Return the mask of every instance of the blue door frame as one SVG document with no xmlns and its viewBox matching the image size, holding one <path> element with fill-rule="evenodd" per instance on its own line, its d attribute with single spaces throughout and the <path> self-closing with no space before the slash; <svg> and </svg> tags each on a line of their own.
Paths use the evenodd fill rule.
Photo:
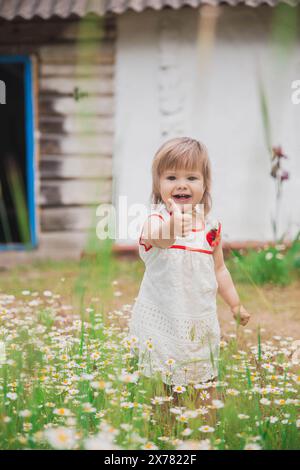
<svg viewBox="0 0 300 470">
<path fill-rule="evenodd" d="M 0 56 L 0 63 L 23 63 L 25 67 L 24 88 L 25 86 L 25 115 L 26 155 L 26 172 L 27 194 L 27 202 L 30 233 L 30 244 L 25 246 L 21 243 L 1 244 L 0 242 L 0 251 L 19 250 L 24 250 L 30 248 L 35 248 L 37 245 L 36 218 L 35 211 L 35 193 L 34 189 L 35 175 L 35 164 L 34 133 L 34 106 L 33 91 L 32 68 L 32 62 L 28 56 L 17 56 Z"/>
</svg>

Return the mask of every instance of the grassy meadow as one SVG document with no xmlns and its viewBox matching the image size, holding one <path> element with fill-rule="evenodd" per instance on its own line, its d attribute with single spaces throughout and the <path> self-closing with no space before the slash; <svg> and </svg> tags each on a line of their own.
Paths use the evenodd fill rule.
<svg viewBox="0 0 300 470">
<path fill-rule="evenodd" d="M 295 281 L 291 287 L 259 287 L 244 283 L 236 283 L 241 299 L 254 314 L 246 328 L 237 326 L 220 300 L 219 306 L 222 335 L 218 382 L 214 384 L 198 384 L 166 389 L 158 376 L 150 380 L 141 375 L 133 352 L 134 339 L 128 337 L 127 323 L 143 272 L 143 264 L 138 260 L 117 260 L 104 251 L 99 256 L 83 259 L 79 262 L 41 262 L 0 271 L 0 449 L 201 449 L 205 450 L 234 449 L 256 450 L 281 449 L 299 449 L 299 392 L 300 384 L 299 361 L 299 318 L 298 303 L 299 281 Z M 276 326 L 281 321 L 292 328 L 285 336 Z"/>
</svg>

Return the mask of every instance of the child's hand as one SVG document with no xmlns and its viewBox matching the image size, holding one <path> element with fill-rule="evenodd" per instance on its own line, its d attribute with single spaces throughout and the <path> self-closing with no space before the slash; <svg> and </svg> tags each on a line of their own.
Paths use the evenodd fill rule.
<svg viewBox="0 0 300 470">
<path fill-rule="evenodd" d="M 177 205 L 173 199 L 170 198 L 168 199 L 169 211 L 172 212 L 171 219 L 171 232 L 174 237 L 185 237 L 191 232 L 192 228 L 192 213 L 186 213 L 182 212 L 180 207 Z"/>
<path fill-rule="evenodd" d="M 234 307 L 231 310 L 235 319 L 237 322 L 237 323 L 243 325 L 241 326 L 245 326 L 249 321 L 251 316 L 250 315 L 245 308 L 241 305 Z"/>
</svg>

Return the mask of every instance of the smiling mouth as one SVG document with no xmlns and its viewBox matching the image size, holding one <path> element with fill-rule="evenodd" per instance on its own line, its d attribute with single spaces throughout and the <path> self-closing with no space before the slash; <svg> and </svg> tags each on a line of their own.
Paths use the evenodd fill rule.
<svg viewBox="0 0 300 470">
<path fill-rule="evenodd" d="M 186 201 L 190 199 L 191 199 L 191 195 L 183 194 L 177 194 L 172 197 L 177 201 Z"/>
</svg>

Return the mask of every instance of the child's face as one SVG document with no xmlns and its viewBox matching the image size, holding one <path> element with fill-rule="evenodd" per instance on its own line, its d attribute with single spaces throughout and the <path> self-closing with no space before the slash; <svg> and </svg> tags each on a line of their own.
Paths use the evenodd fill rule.
<svg viewBox="0 0 300 470">
<path fill-rule="evenodd" d="M 163 202 L 167 205 L 167 200 L 170 198 L 174 200 L 179 206 L 190 205 L 192 203 L 193 207 L 201 202 L 205 188 L 202 173 L 196 170 L 187 170 L 183 169 L 175 170 L 170 170 L 165 171 L 160 178 L 160 191 Z"/>
</svg>

